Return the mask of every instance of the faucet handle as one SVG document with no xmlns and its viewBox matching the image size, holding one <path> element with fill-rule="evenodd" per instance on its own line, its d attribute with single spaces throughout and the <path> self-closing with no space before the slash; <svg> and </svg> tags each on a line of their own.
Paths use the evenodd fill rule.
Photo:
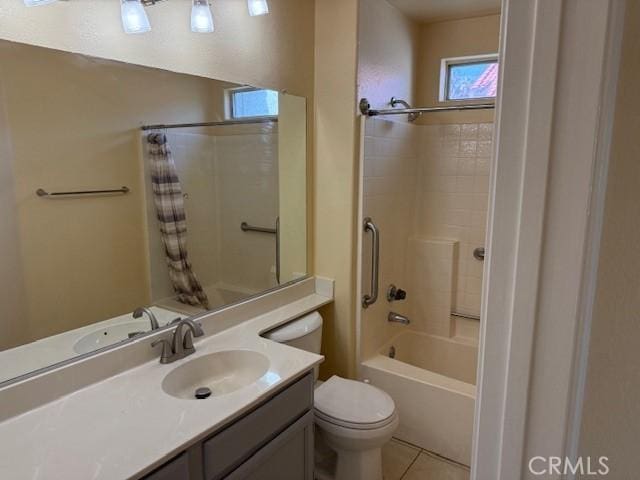
<svg viewBox="0 0 640 480">
<path fill-rule="evenodd" d="M 187 355 L 194 352 L 195 348 L 193 344 L 193 334 L 191 329 L 187 329 L 187 331 L 184 336 L 183 341 L 183 349 L 185 353 Z"/>
<path fill-rule="evenodd" d="M 166 339 L 160 339 L 155 341 L 150 345 L 155 348 L 156 346 L 162 344 L 162 351 L 160 359 L 160 363 L 170 363 L 171 358 L 174 353 L 171 346 L 170 342 Z"/>
<path fill-rule="evenodd" d="M 200 337 L 204 335 L 204 333 L 201 322 L 197 321 L 193 321 L 193 336 L 197 338 L 198 337 Z"/>
<path fill-rule="evenodd" d="M 390 302 L 401 300 L 405 300 L 407 295 L 406 291 L 396 287 L 396 286 L 392 284 L 388 287 L 387 292 L 387 300 Z"/>
<path fill-rule="evenodd" d="M 200 337 L 204 335 L 201 323 L 193 321 L 195 322 L 187 322 L 188 328 L 183 340 L 183 348 L 186 353 L 191 353 L 195 351 L 193 343 L 193 337 Z"/>
</svg>

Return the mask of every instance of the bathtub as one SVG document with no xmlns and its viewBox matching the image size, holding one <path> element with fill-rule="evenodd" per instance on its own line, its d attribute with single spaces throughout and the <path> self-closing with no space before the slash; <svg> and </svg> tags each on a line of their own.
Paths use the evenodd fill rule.
<svg viewBox="0 0 640 480">
<path fill-rule="evenodd" d="M 440 337 L 411 331 L 407 331 L 396 336 L 381 349 L 378 354 L 361 363 L 360 377 L 389 393 L 395 401 L 400 417 L 400 425 L 395 435 L 398 438 L 465 465 L 470 465 L 471 448 L 476 388 L 477 345 L 471 340 Z M 390 352 L 396 358 L 390 358 Z"/>
</svg>

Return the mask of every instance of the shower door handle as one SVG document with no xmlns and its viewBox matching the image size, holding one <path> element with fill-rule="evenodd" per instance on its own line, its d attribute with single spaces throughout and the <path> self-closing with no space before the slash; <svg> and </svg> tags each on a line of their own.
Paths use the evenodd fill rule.
<svg viewBox="0 0 640 480">
<path fill-rule="evenodd" d="M 363 227 L 365 232 L 371 232 L 372 236 L 372 254 L 371 277 L 370 294 L 364 294 L 362 301 L 362 307 L 367 308 L 377 301 L 379 288 L 379 267 L 380 245 L 380 239 L 379 230 L 373 222 L 371 218 L 367 217 L 364 221 Z"/>
</svg>

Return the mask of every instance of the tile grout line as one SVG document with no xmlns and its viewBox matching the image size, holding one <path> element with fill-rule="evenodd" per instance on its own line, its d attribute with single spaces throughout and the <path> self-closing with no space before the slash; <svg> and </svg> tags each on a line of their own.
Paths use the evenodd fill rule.
<svg viewBox="0 0 640 480">
<path fill-rule="evenodd" d="M 456 461 L 440 455 L 434 452 L 425 449 L 421 449 L 421 453 L 422 453 L 435 459 L 464 470 L 470 471 L 470 467 L 466 465 Z"/>
<path fill-rule="evenodd" d="M 421 451 L 417 451 L 416 455 L 412 461 L 401 476 L 399 480 L 403 480 L 408 473 L 411 469 L 414 464 L 415 464 L 419 457 L 422 452 Z"/>
</svg>

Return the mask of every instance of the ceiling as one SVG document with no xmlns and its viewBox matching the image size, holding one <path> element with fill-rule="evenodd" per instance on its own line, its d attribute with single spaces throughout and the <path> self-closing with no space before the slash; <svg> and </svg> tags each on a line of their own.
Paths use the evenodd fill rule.
<svg viewBox="0 0 640 480">
<path fill-rule="evenodd" d="M 500 9 L 501 0 L 387 0 L 393 5 L 403 12 L 406 15 L 414 20 L 425 23 L 446 20 L 479 16 L 498 13 Z"/>
</svg>

